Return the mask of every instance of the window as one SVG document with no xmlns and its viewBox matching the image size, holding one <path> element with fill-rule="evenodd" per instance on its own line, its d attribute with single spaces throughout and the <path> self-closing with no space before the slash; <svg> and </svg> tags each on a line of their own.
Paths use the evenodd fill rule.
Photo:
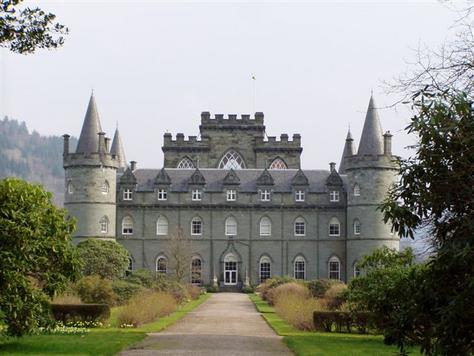
<svg viewBox="0 0 474 356">
<path fill-rule="evenodd" d="M 122 219 L 122 234 L 125 235 L 133 235 L 133 221 L 131 217 L 127 216 Z"/>
<path fill-rule="evenodd" d="M 133 271 L 134 269 L 134 262 L 132 258 L 133 257 L 129 257 L 128 259 L 129 263 L 127 269 L 127 271 Z"/>
<path fill-rule="evenodd" d="M 331 279 L 340 280 L 340 262 L 338 258 L 334 256 L 330 258 L 328 264 L 328 278 Z"/>
<path fill-rule="evenodd" d="M 295 221 L 294 226 L 294 235 L 297 236 L 305 236 L 305 228 L 306 226 L 305 221 L 302 217 L 298 217 Z"/>
<path fill-rule="evenodd" d="M 301 190 L 299 190 L 295 192 L 295 201 L 297 202 L 301 202 L 305 201 L 305 191 Z"/>
<path fill-rule="evenodd" d="M 100 228 L 100 232 L 104 234 L 108 233 L 108 228 L 109 222 L 107 217 L 105 216 L 101 218 L 99 222 Z"/>
<path fill-rule="evenodd" d="M 294 264 L 294 278 L 296 279 L 300 279 L 304 280 L 305 278 L 305 259 L 301 256 L 299 256 L 295 259 Z"/>
<path fill-rule="evenodd" d="M 198 189 L 194 190 L 192 190 L 192 200 L 195 201 L 200 201 L 202 198 L 202 191 Z"/>
<path fill-rule="evenodd" d="M 133 198 L 133 193 L 131 189 L 124 189 L 123 194 L 123 200 L 126 201 L 131 201 Z"/>
<path fill-rule="evenodd" d="M 271 191 L 269 190 L 261 190 L 260 193 L 260 197 L 261 201 L 271 201 Z"/>
<path fill-rule="evenodd" d="M 260 221 L 260 236 L 270 236 L 271 234 L 272 225 L 271 220 L 267 217 L 262 217 Z"/>
<path fill-rule="evenodd" d="M 233 236 L 237 235 L 237 222 L 235 218 L 233 217 L 228 217 L 225 221 L 225 235 L 228 236 Z"/>
<path fill-rule="evenodd" d="M 236 201 L 236 190 L 227 190 L 227 201 Z"/>
<path fill-rule="evenodd" d="M 361 231 L 361 225 L 359 220 L 355 218 L 353 226 L 354 230 L 354 235 L 360 235 Z"/>
<path fill-rule="evenodd" d="M 167 200 L 167 191 L 164 189 L 159 189 L 158 192 L 158 199 L 159 201 L 163 201 Z"/>
<path fill-rule="evenodd" d="M 218 168 L 221 169 L 242 169 L 246 168 L 245 162 L 244 161 L 240 154 L 233 150 L 230 150 L 224 155 L 219 164 Z"/>
<path fill-rule="evenodd" d="M 360 196 L 361 190 L 359 184 L 356 183 L 354 186 L 353 192 L 354 196 Z"/>
<path fill-rule="evenodd" d="M 269 258 L 265 256 L 260 259 L 259 268 L 260 283 L 262 283 L 266 280 L 270 278 L 271 278 L 271 262 Z"/>
<path fill-rule="evenodd" d="M 73 194 L 74 192 L 74 187 L 71 181 L 69 181 L 67 185 L 67 190 L 68 194 Z"/>
<path fill-rule="evenodd" d="M 188 169 L 195 168 L 193 161 L 189 158 L 188 157 L 184 157 L 178 164 L 177 168 L 182 169 Z"/>
<path fill-rule="evenodd" d="M 157 220 L 156 227 L 156 234 L 159 235 L 168 235 L 168 221 L 166 217 L 164 216 L 159 216 Z"/>
<path fill-rule="evenodd" d="M 194 284 L 202 284 L 202 262 L 200 258 L 195 256 L 192 260 L 191 265 L 191 283 Z"/>
<path fill-rule="evenodd" d="M 329 236 L 340 236 L 340 224 L 338 219 L 334 217 L 334 218 L 331 219 L 329 223 Z"/>
<path fill-rule="evenodd" d="M 359 277 L 361 275 L 361 271 L 359 267 L 358 266 L 357 261 L 354 265 L 353 272 L 353 276 L 355 277 Z"/>
<path fill-rule="evenodd" d="M 200 218 L 198 217 L 194 217 L 191 222 L 191 235 L 201 235 L 202 233 L 202 222 Z"/>
<path fill-rule="evenodd" d="M 273 160 L 269 167 L 269 169 L 287 169 L 287 166 L 285 162 L 280 158 L 277 158 Z"/>
<path fill-rule="evenodd" d="M 106 181 L 104 181 L 101 186 L 101 190 L 102 194 L 108 194 L 109 190 L 109 183 Z"/>
<path fill-rule="evenodd" d="M 157 258 L 156 263 L 156 272 L 162 274 L 166 274 L 167 272 L 167 260 L 165 257 L 161 256 Z"/>
<path fill-rule="evenodd" d="M 330 202 L 339 202 L 339 191 L 330 191 Z"/>
</svg>

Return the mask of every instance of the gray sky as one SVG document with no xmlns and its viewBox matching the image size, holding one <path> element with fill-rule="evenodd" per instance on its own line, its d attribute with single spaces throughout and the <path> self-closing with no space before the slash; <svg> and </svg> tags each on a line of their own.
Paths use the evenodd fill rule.
<svg viewBox="0 0 474 356">
<path fill-rule="evenodd" d="M 70 33 L 63 48 L 53 51 L 42 51 L 27 56 L 12 54 L 2 48 L 0 114 L 26 121 L 28 127 L 44 134 L 64 134 L 79 135 L 91 90 L 94 89 L 103 128 L 111 138 L 118 121 L 128 160 L 138 160 L 139 167 L 161 167 L 163 162 L 161 147 L 164 132 L 197 135 L 201 111 L 226 114 L 253 113 L 253 85 L 251 74 L 256 72 L 257 86 L 256 111 L 264 111 L 267 135 L 302 133 L 302 168 L 327 168 L 330 161 L 339 162 L 349 122 L 357 145 L 372 88 L 378 106 L 390 105 L 396 97 L 387 95 L 381 87 L 381 81 L 393 78 L 408 69 L 406 61 L 414 58 L 413 50 L 421 43 L 434 47 L 442 43 L 449 35 L 449 28 L 457 16 L 438 1 L 368 1 L 258 2 L 90 1 L 30 1 L 57 15 L 59 21 L 69 27 Z M 383 129 L 394 133 L 394 153 L 405 155 L 403 147 L 413 142 L 402 131 L 410 117 L 406 109 L 380 109 Z"/>
</svg>

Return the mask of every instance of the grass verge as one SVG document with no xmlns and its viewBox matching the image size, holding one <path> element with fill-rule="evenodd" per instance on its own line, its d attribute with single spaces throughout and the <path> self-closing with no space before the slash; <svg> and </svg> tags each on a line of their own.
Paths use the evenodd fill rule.
<svg viewBox="0 0 474 356">
<path fill-rule="evenodd" d="M 273 307 L 269 306 L 268 303 L 256 294 L 249 294 L 250 298 L 264 318 L 277 334 L 283 336 L 283 340 L 296 355 L 303 356 L 309 355 L 320 356 L 336 356 L 345 355 L 356 356 L 369 355 L 380 356 L 397 354 L 397 348 L 394 346 L 388 346 L 383 343 L 383 337 L 379 335 L 356 334 L 340 333 L 328 333 L 301 331 L 288 324 L 277 315 Z M 409 350 L 414 355 L 420 355 L 415 347 Z"/>
<path fill-rule="evenodd" d="M 118 310 L 113 310 L 110 321 L 112 327 L 104 328 L 92 329 L 89 333 L 81 335 L 37 335 L 27 336 L 20 338 L 4 338 L 0 337 L 0 354 L 13 355 L 33 355 L 37 356 L 50 355 L 114 355 L 124 349 L 144 339 L 147 333 L 154 332 L 159 332 L 182 318 L 189 312 L 201 304 L 209 298 L 209 294 L 201 296 L 197 299 L 189 302 L 180 307 L 174 312 L 154 322 L 149 323 L 137 328 L 123 329 L 116 327 Z"/>
</svg>

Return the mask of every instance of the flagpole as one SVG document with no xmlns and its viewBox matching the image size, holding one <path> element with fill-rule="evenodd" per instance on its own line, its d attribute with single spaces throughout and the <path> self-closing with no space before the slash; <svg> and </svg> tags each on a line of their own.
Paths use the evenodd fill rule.
<svg viewBox="0 0 474 356">
<path fill-rule="evenodd" d="M 253 88 L 253 113 L 257 112 L 256 111 L 256 99 L 257 95 L 256 80 L 256 75 L 254 74 L 252 74 Z"/>
</svg>

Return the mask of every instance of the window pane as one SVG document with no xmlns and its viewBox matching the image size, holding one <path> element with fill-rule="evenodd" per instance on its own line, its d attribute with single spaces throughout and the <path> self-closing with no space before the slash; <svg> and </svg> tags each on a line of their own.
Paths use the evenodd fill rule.
<svg viewBox="0 0 474 356">
<path fill-rule="evenodd" d="M 260 281 L 262 284 L 265 280 L 270 278 L 271 276 L 271 267 L 269 262 L 261 262 L 260 265 Z"/>
<path fill-rule="evenodd" d="M 221 160 L 218 167 L 220 169 L 242 169 L 246 168 L 245 163 L 243 159 L 236 151 L 232 150 L 229 150 L 224 156 Z"/>
</svg>

